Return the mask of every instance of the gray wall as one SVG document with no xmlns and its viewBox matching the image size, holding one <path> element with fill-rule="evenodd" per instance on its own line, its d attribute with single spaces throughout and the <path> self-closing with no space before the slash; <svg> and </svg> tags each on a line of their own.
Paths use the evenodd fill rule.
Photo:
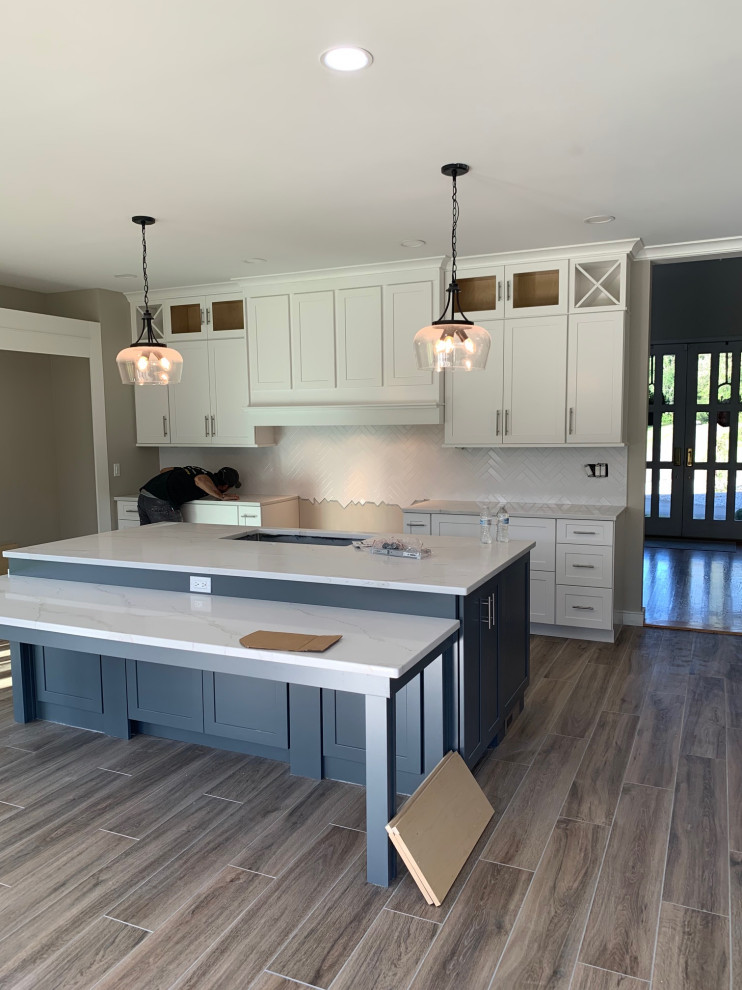
<svg viewBox="0 0 742 990">
<path fill-rule="evenodd" d="M 742 257 L 726 259 L 654 265 L 652 272 L 651 337 L 652 343 L 664 341 L 680 341 L 742 337 Z"/>
</svg>

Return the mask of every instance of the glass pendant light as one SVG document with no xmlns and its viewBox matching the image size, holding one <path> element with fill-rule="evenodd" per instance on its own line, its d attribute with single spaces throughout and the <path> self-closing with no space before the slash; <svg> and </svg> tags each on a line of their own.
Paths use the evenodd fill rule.
<svg viewBox="0 0 742 990">
<path fill-rule="evenodd" d="M 181 379 L 183 362 L 181 354 L 176 350 L 163 344 L 156 339 L 152 324 L 153 318 L 148 306 L 148 282 L 146 236 L 146 226 L 155 224 L 155 219 L 147 216 L 134 216 L 131 221 L 141 226 L 142 232 L 144 291 L 144 311 L 142 315 L 142 330 L 136 342 L 118 353 L 116 360 L 122 382 L 126 384 L 142 385 L 147 384 L 165 385 L 178 383 Z"/>
<path fill-rule="evenodd" d="M 447 301 L 442 315 L 429 326 L 422 329 L 416 334 L 413 343 L 418 369 L 423 370 L 435 370 L 440 372 L 445 368 L 470 371 L 484 369 L 492 340 L 488 332 L 468 319 L 461 309 L 456 274 L 457 250 L 456 237 L 459 209 L 457 197 L 457 176 L 467 174 L 469 166 L 460 162 L 442 166 L 441 173 L 452 178 L 453 185 L 452 250 L 452 266 L 451 281 L 447 290 Z"/>
</svg>

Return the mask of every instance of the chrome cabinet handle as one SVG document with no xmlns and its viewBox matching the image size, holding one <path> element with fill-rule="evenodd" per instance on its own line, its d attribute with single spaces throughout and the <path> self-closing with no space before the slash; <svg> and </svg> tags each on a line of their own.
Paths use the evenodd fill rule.
<svg viewBox="0 0 742 990">
<path fill-rule="evenodd" d="M 205 422 L 205 436 L 208 437 L 209 435 L 209 418 L 206 414 L 204 418 Z"/>
<path fill-rule="evenodd" d="M 205 318 L 204 309 L 202 306 L 200 309 L 200 316 L 202 326 L 205 322 Z"/>
<path fill-rule="evenodd" d="M 206 306 L 206 322 L 208 326 L 211 322 L 211 318 L 210 307 Z"/>
<path fill-rule="evenodd" d="M 495 624 L 495 607 L 496 603 L 495 598 L 495 592 L 493 592 L 486 601 L 487 614 L 486 612 L 486 622 L 488 630 L 491 630 Z M 483 600 L 480 604 L 483 606 L 485 603 Z M 485 619 L 482 617 L 482 623 L 484 623 Z"/>
<path fill-rule="evenodd" d="M 162 420 L 163 432 L 163 436 L 166 437 L 168 436 L 167 425 L 167 416 L 163 414 Z"/>
<path fill-rule="evenodd" d="M 138 514 L 138 509 L 125 509 L 124 511 L 127 513 L 132 514 Z"/>
<path fill-rule="evenodd" d="M 511 299 L 511 280 L 509 279 L 507 280 L 506 289 L 506 298 L 509 302 Z"/>
<path fill-rule="evenodd" d="M 211 418 L 211 432 L 212 436 L 215 436 L 216 431 L 215 426 L 215 417 L 212 413 Z"/>
<path fill-rule="evenodd" d="M 592 565 L 576 563 L 572 565 L 573 568 L 594 569 L 595 569 L 595 565 Z"/>
<path fill-rule="evenodd" d="M 574 605 L 571 607 L 575 610 L 584 610 L 595 611 L 595 608 L 592 606 L 586 606 Z"/>
<path fill-rule="evenodd" d="M 502 280 L 498 279 L 497 282 L 497 301 L 502 301 Z"/>
<path fill-rule="evenodd" d="M 598 535 L 596 531 L 584 531 L 574 530 L 573 533 L 575 535 Z"/>
<path fill-rule="evenodd" d="M 500 436 L 501 416 L 501 411 L 498 409 L 496 412 L 496 436 Z"/>
<path fill-rule="evenodd" d="M 509 435 L 510 429 L 509 418 L 510 420 L 510 411 L 506 408 L 504 418 L 504 434 L 505 436 Z"/>
<path fill-rule="evenodd" d="M 574 431 L 573 427 L 574 423 L 574 409 L 570 406 L 569 413 L 569 422 L 568 431 L 569 435 L 572 435 Z"/>
<path fill-rule="evenodd" d="M 408 525 L 409 528 L 416 527 L 423 527 L 426 525 L 424 522 L 414 521 L 408 521 L 407 525 Z"/>
</svg>

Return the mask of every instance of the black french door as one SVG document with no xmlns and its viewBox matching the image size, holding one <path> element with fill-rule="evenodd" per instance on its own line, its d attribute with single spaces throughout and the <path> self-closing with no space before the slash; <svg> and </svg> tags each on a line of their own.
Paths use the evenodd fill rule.
<svg viewBox="0 0 742 990">
<path fill-rule="evenodd" d="M 742 432 L 740 425 L 742 398 L 740 375 L 742 340 L 680 345 L 653 345 L 650 350 L 645 503 L 645 532 L 647 536 L 689 537 L 742 540 Z"/>
</svg>

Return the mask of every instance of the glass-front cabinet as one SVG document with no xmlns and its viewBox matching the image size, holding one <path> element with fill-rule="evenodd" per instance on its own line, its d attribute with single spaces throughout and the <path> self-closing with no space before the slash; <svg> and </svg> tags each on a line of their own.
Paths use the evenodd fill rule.
<svg viewBox="0 0 742 990">
<path fill-rule="evenodd" d="M 568 300 L 567 287 L 569 262 L 561 261 L 505 266 L 505 316 L 509 318 L 523 316 L 527 317 L 561 315 L 568 312 Z"/>
<path fill-rule="evenodd" d="M 172 342 L 204 339 L 208 337 L 224 338 L 245 336 L 244 299 L 240 296 L 203 296 L 183 297 L 167 300 L 163 304 L 163 319 L 165 336 Z"/>
</svg>

